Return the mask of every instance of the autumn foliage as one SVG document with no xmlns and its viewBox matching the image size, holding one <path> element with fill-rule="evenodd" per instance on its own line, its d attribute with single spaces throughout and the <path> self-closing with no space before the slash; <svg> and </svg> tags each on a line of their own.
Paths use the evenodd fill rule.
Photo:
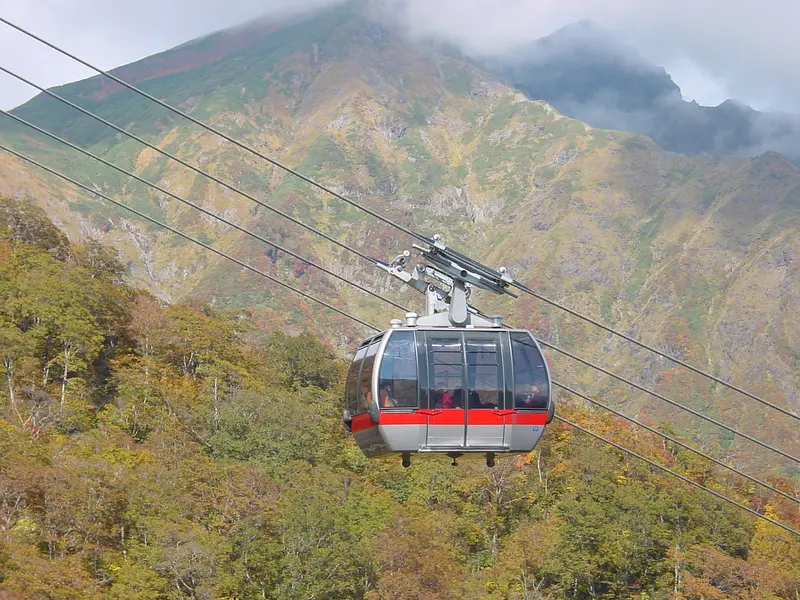
<svg viewBox="0 0 800 600">
<path fill-rule="evenodd" d="M 0 237 L 0 353 L 3 381 L 0 393 L 0 598 L 85 599 L 359 599 L 712 598 L 796 598 L 800 591 L 800 545 L 795 537 L 562 425 L 552 424 L 535 453 L 498 461 L 494 470 L 463 460 L 457 468 L 436 457 L 415 457 L 406 471 L 398 460 L 368 461 L 354 445 L 339 422 L 343 365 L 334 351 L 307 334 L 295 338 L 275 331 L 257 345 L 247 314 L 218 314 L 204 307 L 166 306 L 122 283 L 123 269 L 102 246 L 69 244 L 39 213 L 16 211 Z M 649 435 L 562 401 L 560 413 L 796 528 L 800 526 L 797 505 L 762 492 Z"/>
</svg>

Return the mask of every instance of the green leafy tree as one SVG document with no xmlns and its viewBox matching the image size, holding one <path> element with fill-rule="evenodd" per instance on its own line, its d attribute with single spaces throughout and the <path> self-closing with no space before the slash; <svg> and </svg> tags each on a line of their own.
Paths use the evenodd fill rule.
<svg viewBox="0 0 800 600">
<path fill-rule="evenodd" d="M 55 258 L 63 260 L 69 255 L 70 245 L 67 236 L 49 220 L 44 210 L 29 200 L 0 197 L 0 240 L 40 247 Z"/>
<path fill-rule="evenodd" d="M 308 332 L 304 332 L 297 336 L 290 336 L 282 332 L 273 332 L 268 338 L 266 350 L 268 359 L 272 368 L 278 372 L 284 374 L 284 383 L 298 387 L 310 387 L 329 388 L 341 381 L 344 367 L 341 363 L 336 361 L 336 356 L 331 349 Z"/>
<path fill-rule="evenodd" d="M 32 353 L 34 346 L 33 339 L 25 334 L 6 318 L 0 317 L 0 353 L 6 381 L 7 392 L 11 409 L 22 424 L 24 420 L 17 405 L 17 394 L 16 390 L 18 373 L 26 360 Z"/>
<path fill-rule="evenodd" d="M 558 423 L 553 423 L 533 454 L 499 460 L 494 470 L 466 459 L 453 468 L 444 457 L 417 456 L 407 470 L 395 459 L 366 459 L 340 423 L 343 365 L 334 351 L 311 336 L 274 332 L 260 345 L 241 314 L 219 314 L 207 307 L 166 306 L 123 285 L 114 256 L 95 244 L 71 245 L 30 216 L 0 216 L 0 224 L 20 222 L 19 231 L 0 231 L 0 355 L 3 372 L 0 409 L 0 598 L 184 600 L 188 598 L 307 599 L 481 598 L 491 600 L 634 598 L 757 598 L 795 600 L 800 592 L 800 545 L 788 535 Z M 693 456 L 607 417 L 561 401 L 560 412 L 744 503 L 762 504 L 767 515 L 797 527 L 796 504 L 754 490 Z M 791 490 L 792 481 L 776 479 L 776 484 Z"/>
<path fill-rule="evenodd" d="M 373 496 L 365 489 L 348 485 L 334 473 L 324 468 L 310 469 L 299 467 L 282 498 L 276 524 L 282 547 L 282 572 L 276 588 L 276 596 L 282 598 L 318 598 L 322 599 L 347 598 L 360 598 L 375 585 L 375 569 L 365 542 L 375 527 L 381 527 L 389 516 L 386 496 Z"/>
<path fill-rule="evenodd" d="M 276 471 L 295 460 L 307 461 L 313 464 L 336 463 L 343 443 L 339 415 L 331 413 L 335 401 L 332 394 L 316 388 L 308 388 L 295 392 L 271 389 L 264 393 L 248 392 L 240 394 L 221 411 L 218 428 L 207 439 L 214 456 L 257 461 Z"/>
</svg>

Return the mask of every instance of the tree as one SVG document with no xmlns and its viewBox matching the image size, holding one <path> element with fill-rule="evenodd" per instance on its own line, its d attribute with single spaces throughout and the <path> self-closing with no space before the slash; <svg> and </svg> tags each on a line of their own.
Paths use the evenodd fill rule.
<svg viewBox="0 0 800 600">
<path fill-rule="evenodd" d="M 559 591 L 553 587 L 556 580 L 553 576 L 559 559 L 556 553 L 556 544 L 560 522 L 549 520 L 536 522 L 524 521 L 508 536 L 499 555 L 494 575 L 500 596 L 512 600 L 536 600 L 547 597 L 546 594 Z"/>
<path fill-rule="evenodd" d="M 40 247 L 54 257 L 63 261 L 69 254 L 69 242 L 67 236 L 49 220 L 45 212 L 31 201 L 25 200 L 0 197 L 0 240 L 6 240 L 19 244 L 23 244 Z"/>
<path fill-rule="evenodd" d="M 228 403 L 220 413 L 218 424 L 207 439 L 213 456 L 260 462 L 275 472 L 294 461 L 306 461 L 312 464 L 334 463 L 342 445 L 342 435 L 338 412 L 333 412 L 334 398 L 332 394 L 316 388 L 308 388 L 296 393 L 272 388 L 263 393 L 244 392 Z"/>
<path fill-rule="evenodd" d="M 342 479 L 328 469 L 319 467 L 311 469 L 298 465 L 282 498 L 276 524 L 282 547 L 281 575 L 276 588 L 276 597 L 290 599 L 313 598 L 323 600 L 333 600 L 337 598 L 362 598 L 367 590 L 374 586 L 375 572 L 365 541 L 375 527 L 382 527 L 388 517 L 386 498 L 359 487 L 347 485 Z"/>
<path fill-rule="evenodd" d="M 379 577 L 375 588 L 365 596 L 370 600 L 445 600 L 461 598 L 468 596 L 467 571 L 461 564 L 455 551 L 454 538 L 455 523 L 451 515 L 433 513 L 418 507 L 410 507 L 404 510 L 396 509 L 389 527 L 385 529 L 370 542 L 371 553 L 376 557 Z"/>
<path fill-rule="evenodd" d="M 297 387 L 304 387 L 313 386 L 321 388 L 328 388 L 341 381 L 343 373 L 343 364 L 336 362 L 336 357 L 332 349 L 321 342 L 308 332 L 293 337 L 281 332 L 272 332 L 267 342 L 267 357 L 274 369 L 281 373 L 285 373 L 288 378 L 288 383 Z"/>
<path fill-rule="evenodd" d="M 12 410 L 22 424 L 24 420 L 16 403 L 16 375 L 20 365 L 32 352 L 34 345 L 32 339 L 17 328 L 14 324 L 9 322 L 7 318 L 0 317 L 0 356 L 5 375 L 9 400 Z"/>
</svg>

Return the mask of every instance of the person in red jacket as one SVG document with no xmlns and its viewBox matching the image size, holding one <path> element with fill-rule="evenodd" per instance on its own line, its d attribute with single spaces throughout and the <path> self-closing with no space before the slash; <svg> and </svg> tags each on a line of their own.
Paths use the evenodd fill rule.
<svg viewBox="0 0 800 600">
<path fill-rule="evenodd" d="M 439 408 L 455 408 L 453 397 L 449 393 L 447 389 L 440 390 L 437 398 L 436 407 Z"/>
</svg>

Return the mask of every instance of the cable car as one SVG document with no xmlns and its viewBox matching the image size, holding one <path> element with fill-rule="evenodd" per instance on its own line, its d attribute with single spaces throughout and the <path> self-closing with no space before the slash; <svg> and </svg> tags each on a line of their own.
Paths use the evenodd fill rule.
<svg viewBox="0 0 800 600">
<path fill-rule="evenodd" d="M 393 319 L 390 328 L 363 341 L 356 353 L 346 379 L 344 423 L 364 453 L 371 457 L 400 454 L 404 466 L 409 466 L 412 453 L 442 453 L 452 458 L 485 456 L 488 465 L 493 466 L 496 454 L 528 453 L 534 448 L 554 414 L 549 368 L 538 343 L 528 330 L 503 328 L 500 317 L 488 318 L 466 303 L 470 288 L 475 287 L 508 293 L 506 285 L 511 279 L 502 271 L 493 271 L 445 247 L 436 236 L 431 248 L 421 250 L 434 265 L 418 265 L 412 274 L 404 270 L 408 251 L 391 264 L 381 266 L 427 294 L 428 315 L 421 317 L 414 313 L 406 313 L 404 321 Z M 430 275 L 449 286 L 449 291 L 423 281 L 422 275 Z"/>
</svg>

